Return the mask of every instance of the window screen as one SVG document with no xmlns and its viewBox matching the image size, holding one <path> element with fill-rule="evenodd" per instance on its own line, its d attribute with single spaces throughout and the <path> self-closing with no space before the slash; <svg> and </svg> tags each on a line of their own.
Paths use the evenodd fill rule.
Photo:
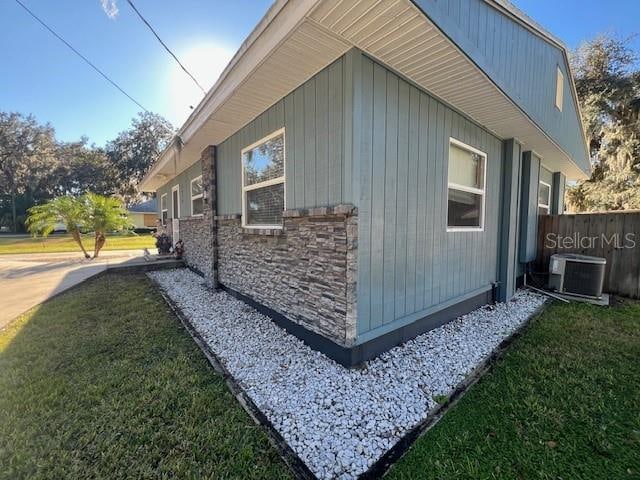
<svg viewBox="0 0 640 480">
<path fill-rule="evenodd" d="M 282 225 L 282 214 L 284 210 L 284 194 L 285 178 L 284 174 L 285 162 L 285 143 L 284 128 L 242 150 L 243 183 L 243 225 L 250 227 L 254 226 L 265 227 L 278 227 Z"/>
<path fill-rule="evenodd" d="M 486 154 L 479 151 L 456 140 L 451 139 L 449 150 L 448 177 L 448 212 L 447 225 L 449 229 L 479 229 L 483 227 L 485 184 L 485 176 Z"/>
</svg>

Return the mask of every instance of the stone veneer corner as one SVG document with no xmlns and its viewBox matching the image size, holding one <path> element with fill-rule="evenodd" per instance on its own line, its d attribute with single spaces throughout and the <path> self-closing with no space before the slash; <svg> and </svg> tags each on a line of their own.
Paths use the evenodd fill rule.
<svg viewBox="0 0 640 480">
<path fill-rule="evenodd" d="M 185 260 L 188 265 L 202 273 L 208 285 L 215 289 L 221 284 L 283 315 L 292 321 L 344 347 L 351 347 L 355 344 L 357 328 L 356 302 L 357 262 L 357 208 L 349 204 L 301 209 L 290 209 L 283 212 L 283 229 L 243 229 L 240 214 L 217 215 L 216 176 L 216 147 L 210 146 L 202 152 L 201 159 L 205 201 L 203 216 L 180 219 L 180 234 L 185 246 Z"/>
</svg>

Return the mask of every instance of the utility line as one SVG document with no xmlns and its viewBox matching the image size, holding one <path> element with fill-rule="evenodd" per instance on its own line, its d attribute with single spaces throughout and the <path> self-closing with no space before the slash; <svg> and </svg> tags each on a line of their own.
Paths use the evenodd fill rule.
<svg viewBox="0 0 640 480">
<path fill-rule="evenodd" d="M 130 100 L 145 112 L 148 113 L 153 113 L 146 109 L 143 105 L 130 95 L 118 84 L 76 49 L 33 12 L 20 0 L 15 0 L 25 11 L 65 45 L 78 56 L 94 70 L 117 89 Z M 162 126 L 165 130 L 173 135 L 176 135 L 181 142 L 182 140 L 178 134 L 172 129 L 163 125 Z"/>
<path fill-rule="evenodd" d="M 38 22 L 53 35 L 64 44 L 85 62 L 100 75 L 140 108 L 147 113 L 150 113 L 143 105 L 130 95 L 119 85 L 76 49 L 55 31 L 19 0 L 15 0 L 26 12 Z"/>
<path fill-rule="evenodd" d="M 141 20 L 149 29 L 164 48 L 173 58 L 187 75 L 189 76 L 202 92 L 206 96 L 206 90 L 202 86 L 197 80 L 180 61 L 177 57 L 171 50 L 164 42 L 159 35 L 151 25 L 136 7 L 131 0 L 127 0 L 128 3 Z"/>
</svg>

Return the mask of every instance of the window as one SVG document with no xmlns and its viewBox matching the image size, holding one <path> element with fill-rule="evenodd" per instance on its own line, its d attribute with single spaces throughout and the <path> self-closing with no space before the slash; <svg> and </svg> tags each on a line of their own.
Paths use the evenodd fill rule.
<svg viewBox="0 0 640 480">
<path fill-rule="evenodd" d="M 555 104 L 558 109 L 562 112 L 563 106 L 563 100 L 564 80 L 564 76 L 562 72 L 559 67 L 557 67 L 556 86 L 556 91 Z"/>
<path fill-rule="evenodd" d="M 282 228 L 282 214 L 284 209 L 285 167 L 285 129 L 281 129 L 243 149 L 241 153 L 242 169 L 242 218 L 243 226 L 251 228 Z"/>
<path fill-rule="evenodd" d="M 180 212 L 179 189 L 179 185 L 176 185 L 172 187 L 171 195 L 172 193 L 172 218 L 175 219 L 179 219 L 180 217 Z"/>
<path fill-rule="evenodd" d="M 162 195 L 161 196 L 160 200 L 161 212 L 161 222 L 164 227 L 167 223 L 168 216 L 167 201 L 167 195 L 166 193 Z"/>
<path fill-rule="evenodd" d="M 538 215 L 548 215 L 550 212 L 550 207 L 551 187 L 548 183 L 541 181 L 539 182 L 538 199 Z"/>
<path fill-rule="evenodd" d="M 484 221 L 485 185 L 486 154 L 457 140 L 450 138 L 449 151 L 448 178 L 448 231 L 482 230 Z"/>
<path fill-rule="evenodd" d="M 192 180 L 190 185 L 191 193 L 191 216 L 203 215 L 204 202 L 202 174 Z"/>
</svg>

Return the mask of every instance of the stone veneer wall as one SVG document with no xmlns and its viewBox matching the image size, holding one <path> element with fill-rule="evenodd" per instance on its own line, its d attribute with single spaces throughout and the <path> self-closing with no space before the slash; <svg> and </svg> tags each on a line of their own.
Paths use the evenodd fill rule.
<svg viewBox="0 0 640 480">
<path fill-rule="evenodd" d="M 220 283 L 247 296 L 287 317 L 291 320 L 343 346 L 353 346 L 356 336 L 357 210 L 351 204 L 305 210 L 288 210 L 284 212 L 283 230 L 259 230 L 242 228 L 239 215 L 223 216 L 216 217 L 217 229 L 217 273 Z"/>
<path fill-rule="evenodd" d="M 184 259 L 187 264 L 204 275 L 212 270 L 212 260 L 213 260 L 211 248 L 212 242 L 212 230 L 210 226 L 206 224 L 203 216 L 198 217 L 189 217 L 180 219 L 179 224 L 180 238 L 184 241 L 185 250 Z"/>
</svg>

